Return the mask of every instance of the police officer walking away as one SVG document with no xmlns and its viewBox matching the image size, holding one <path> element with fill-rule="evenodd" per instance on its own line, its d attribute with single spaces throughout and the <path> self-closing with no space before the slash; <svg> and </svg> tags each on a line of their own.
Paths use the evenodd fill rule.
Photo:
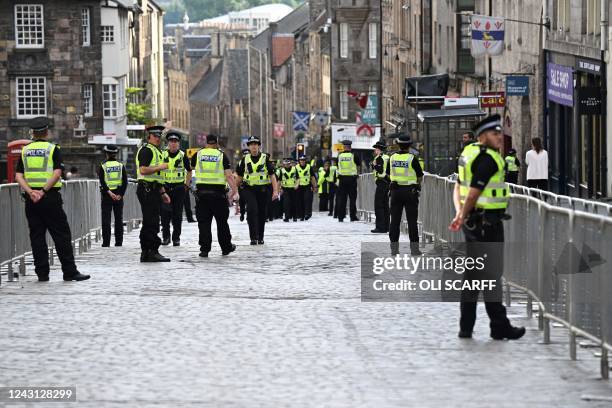
<svg viewBox="0 0 612 408">
<path fill-rule="evenodd" d="M 301 221 L 307 220 L 312 217 L 312 211 L 313 193 L 316 189 L 316 180 L 314 171 L 311 165 L 306 163 L 306 156 L 300 156 L 298 164 L 295 168 L 297 172 L 298 181 L 299 185 L 296 196 L 297 202 L 297 213 Z"/>
<path fill-rule="evenodd" d="M 459 175 L 454 192 L 454 204 L 457 212 L 449 227 L 450 231 L 457 231 L 462 228 L 464 233 L 467 246 L 467 256 L 472 258 L 485 257 L 486 261 L 484 271 L 468 270 L 464 275 L 464 280 L 473 280 L 484 275 L 496 281 L 495 289 L 484 293 L 486 310 L 490 320 L 490 336 L 494 339 L 520 339 L 525 333 L 525 327 L 513 327 L 507 318 L 506 309 L 501 302 L 502 293 L 501 278 L 503 271 L 503 249 L 504 233 L 502 221 L 506 217 L 505 212 L 508 204 L 509 194 L 508 188 L 504 180 L 505 162 L 499 152 L 503 144 L 501 118 L 498 114 L 485 119 L 474 127 L 474 132 L 478 138 L 478 142 L 465 147 L 459 161 Z M 460 338 L 471 338 L 476 316 L 478 290 L 464 290 L 461 294 Z"/>
<path fill-rule="evenodd" d="M 292 166 L 292 158 L 285 158 L 283 161 L 283 168 L 280 169 L 280 182 L 282 189 L 282 195 L 284 218 L 284 222 L 289 222 L 290 219 L 297 223 L 296 197 L 298 185 L 297 171 L 294 165 Z"/>
<path fill-rule="evenodd" d="M 270 194 L 270 185 L 272 185 L 272 200 L 278 199 L 278 187 L 276 177 L 274 174 L 274 166 L 267 154 L 260 151 L 261 143 L 259 137 L 251 136 L 247 142 L 249 153 L 245 155 L 236 168 L 237 178 L 236 182 L 241 183 L 243 179 L 246 184 L 242 192 L 245 197 L 247 208 L 247 218 L 251 245 L 264 245 L 264 239 L 265 225 L 267 218 L 267 212 L 268 194 Z"/>
<path fill-rule="evenodd" d="M 137 194 L 141 207 L 143 220 L 140 235 L 141 254 L 140 262 L 170 262 L 170 259 L 163 256 L 158 252 L 162 240 L 158 237 L 160 226 L 160 203 L 170 204 L 171 200 L 164 188 L 164 178 L 163 171 L 168 169 L 168 164 L 164 162 L 163 154 L 159 147 L 164 127 L 159 125 L 147 128 L 147 141 L 139 149 L 136 156 L 137 177 L 138 181 Z"/>
<path fill-rule="evenodd" d="M 400 225 L 402 217 L 402 213 L 405 211 L 408 224 L 411 254 L 415 256 L 421 255 L 419 248 L 418 223 L 417 225 L 420 184 L 423 174 L 418 158 L 410 152 L 411 140 L 409 136 L 405 135 L 398 138 L 397 141 L 400 151 L 390 156 L 387 168 L 387 174 L 390 178 L 390 194 L 391 198 L 390 215 L 391 217 L 389 231 L 392 252 L 395 256 L 399 251 Z"/>
<path fill-rule="evenodd" d="M 192 165 L 195 169 L 197 193 L 196 212 L 197 216 L 199 233 L 200 257 L 208 257 L 212 243 L 211 224 L 214 216 L 217 227 L 217 238 L 224 257 L 237 249 L 231 241 L 232 237 L 228 223 L 229 211 L 228 202 L 226 196 L 226 182 L 230 188 L 229 197 L 234 197 L 237 191 L 229 160 L 225 154 L 218 149 L 218 140 L 216 135 L 208 135 L 206 141 L 206 147 L 200 150 L 192 158 Z"/>
<path fill-rule="evenodd" d="M 520 162 L 515 154 L 517 153 L 515 149 L 510 149 L 507 156 L 505 158 L 507 168 L 506 173 L 506 182 L 514 184 L 518 184 L 518 179 L 520 167 Z"/>
<path fill-rule="evenodd" d="M 385 154 L 386 146 L 384 142 L 380 141 L 373 146 L 375 154 L 375 157 L 372 163 L 375 179 L 376 187 L 374 201 L 376 223 L 375 225 L 375 229 L 371 230 L 372 233 L 389 233 L 389 177 L 387 174 L 387 169 L 389 160 L 389 156 Z"/>
<path fill-rule="evenodd" d="M 332 199 L 330 204 L 330 198 L 332 187 L 335 187 L 336 176 L 335 172 L 332 172 L 329 160 L 326 160 L 323 165 L 323 166 L 319 168 L 317 182 L 318 186 L 319 200 L 319 212 L 329 212 L 329 206 L 334 204 Z"/>
<path fill-rule="evenodd" d="M 106 161 L 101 164 L 98 170 L 101 196 L 102 236 L 102 247 L 109 247 L 111 239 L 111 213 L 113 213 L 115 222 L 115 246 L 122 246 L 123 238 L 123 216 L 124 198 L 128 183 L 127 175 L 123 163 L 117 161 L 118 148 L 114 145 L 108 145 L 103 148 L 106 155 Z"/>
<path fill-rule="evenodd" d="M 350 221 L 358 221 L 356 204 L 357 192 L 357 185 L 358 169 L 361 164 L 361 159 L 351 152 L 352 141 L 348 140 L 343 140 L 343 152 L 339 153 L 338 158 L 338 170 L 339 182 L 337 200 L 337 214 L 339 222 L 343 222 L 346 215 L 347 197 L 349 201 L 350 215 Z"/>
<path fill-rule="evenodd" d="M 16 180 L 25 194 L 25 211 L 30 233 L 30 237 L 35 269 L 39 282 L 49 281 L 49 255 L 45 232 L 49 232 L 55 244 L 56 251 L 62 267 L 64 281 L 80 281 L 90 279 L 89 275 L 79 273 L 76 266 L 72 246 L 70 229 L 66 215 L 62 207 L 62 198 L 60 192 L 62 186 L 61 177 L 63 166 L 60 147 L 46 140 L 48 136 L 48 120 L 45 116 L 33 119 L 30 126 L 33 134 L 33 141 L 22 148 L 22 153 L 16 168 Z"/>
<path fill-rule="evenodd" d="M 163 151 L 164 162 L 168 163 L 168 169 L 163 171 L 165 189 L 170 199 L 170 204 L 163 204 L 161 208 L 162 238 L 162 245 L 169 245 L 171 237 L 173 246 L 180 246 L 180 237 L 182 229 L 183 210 L 185 197 L 189 190 L 189 186 L 191 179 L 191 166 L 188 157 L 180 148 L 180 135 L 176 133 L 167 133 L 166 138 L 168 143 L 167 150 Z M 172 221 L 172 237 L 170 234 L 170 224 Z"/>
</svg>

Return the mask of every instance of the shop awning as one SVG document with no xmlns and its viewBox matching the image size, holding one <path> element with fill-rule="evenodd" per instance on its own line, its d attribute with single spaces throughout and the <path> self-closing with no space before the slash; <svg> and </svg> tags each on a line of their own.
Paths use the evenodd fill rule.
<svg viewBox="0 0 612 408">
<path fill-rule="evenodd" d="M 421 122 L 434 121 L 444 120 L 449 119 L 456 119 L 465 117 L 484 116 L 486 115 L 486 112 L 478 108 L 464 108 L 462 109 L 443 109 L 425 110 L 419 111 L 417 116 Z"/>
</svg>

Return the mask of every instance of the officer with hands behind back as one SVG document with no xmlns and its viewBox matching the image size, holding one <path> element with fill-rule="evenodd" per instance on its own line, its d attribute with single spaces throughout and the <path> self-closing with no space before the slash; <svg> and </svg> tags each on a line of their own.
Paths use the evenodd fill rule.
<svg viewBox="0 0 612 408">
<path fill-rule="evenodd" d="M 108 145 L 103 148 L 106 155 L 106 161 L 100 164 L 98 171 L 101 195 L 102 237 L 102 247 L 109 247 L 111 238 L 111 213 L 113 213 L 115 222 L 115 246 L 122 246 L 123 238 L 123 217 L 124 197 L 128 184 L 127 173 L 123 164 L 117 160 L 118 149 L 116 145 Z"/>
</svg>

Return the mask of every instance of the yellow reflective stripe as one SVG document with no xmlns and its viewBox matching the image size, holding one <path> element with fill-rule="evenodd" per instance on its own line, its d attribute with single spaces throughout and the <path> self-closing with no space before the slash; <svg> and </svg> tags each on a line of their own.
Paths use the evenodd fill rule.
<svg viewBox="0 0 612 408">
<path fill-rule="evenodd" d="M 148 175 L 142 175 L 140 172 L 140 165 L 138 157 L 140 152 L 143 148 L 147 148 L 151 150 L 153 157 L 149 167 L 154 167 L 159 165 L 163 159 L 163 154 L 158 148 L 153 146 L 149 144 L 145 144 L 141 146 L 136 155 L 137 175 L 137 179 L 142 181 L 163 183 L 164 179 L 164 176 L 162 172 L 158 172 Z"/>
<path fill-rule="evenodd" d="M 271 184 L 271 182 L 266 165 L 267 157 L 264 153 L 262 153 L 257 163 L 253 162 L 249 153 L 245 158 L 244 178 L 248 185 L 254 186 L 257 185 L 264 185 Z M 260 171 L 256 171 L 257 168 L 263 166 L 263 169 Z M 249 171 L 249 164 L 251 164 L 251 171 Z"/>
<path fill-rule="evenodd" d="M 197 160 L 196 175 L 197 184 L 206 184 L 225 185 L 226 181 L 224 169 L 222 168 L 223 158 L 223 154 L 221 151 L 214 149 L 206 148 L 201 150 L 197 153 L 196 162 Z M 204 160 L 204 156 L 215 158 L 215 161 L 208 160 Z"/>
</svg>

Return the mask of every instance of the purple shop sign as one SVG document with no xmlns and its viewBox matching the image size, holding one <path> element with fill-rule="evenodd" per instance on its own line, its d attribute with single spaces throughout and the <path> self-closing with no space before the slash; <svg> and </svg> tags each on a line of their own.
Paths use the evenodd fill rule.
<svg viewBox="0 0 612 408">
<path fill-rule="evenodd" d="M 547 91 L 548 99 L 553 102 L 570 107 L 574 107 L 574 91 L 573 70 L 572 68 L 552 63 L 548 63 Z"/>
</svg>

